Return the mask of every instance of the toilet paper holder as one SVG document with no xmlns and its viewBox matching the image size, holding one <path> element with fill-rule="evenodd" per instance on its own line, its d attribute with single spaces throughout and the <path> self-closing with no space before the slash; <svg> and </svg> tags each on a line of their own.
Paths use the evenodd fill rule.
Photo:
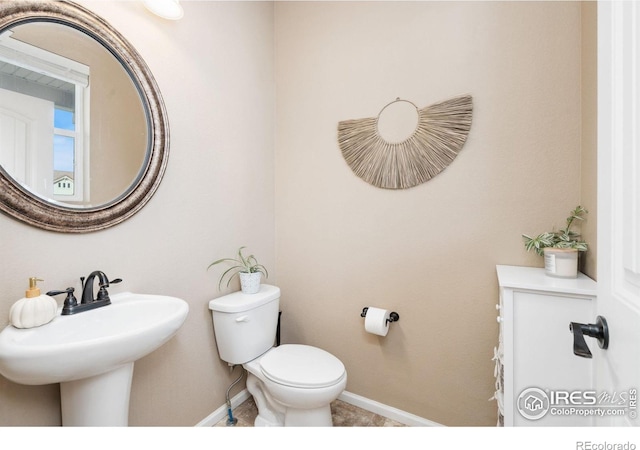
<svg viewBox="0 0 640 450">
<path fill-rule="evenodd" d="M 391 316 L 387 319 L 387 323 L 399 321 L 399 314 L 395 312 L 391 312 L 390 315 Z M 368 310 L 368 307 L 364 307 L 361 313 L 361 317 L 365 318 Z"/>
</svg>

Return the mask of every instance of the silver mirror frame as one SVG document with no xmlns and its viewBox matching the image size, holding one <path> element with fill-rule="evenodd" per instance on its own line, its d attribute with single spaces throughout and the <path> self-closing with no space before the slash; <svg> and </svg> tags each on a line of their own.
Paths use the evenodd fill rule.
<svg viewBox="0 0 640 450">
<path fill-rule="evenodd" d="M 82 6 L 66 1 L 44 1 L 0 0 L 0 32 L 17 25 L 37 21 L 44 21 L 63 24 L 81 31 L 99 42 L 113 54 L 127 72 L 138 90 L 148 121 L 148 141 L 147 156 L 138 178 L 126 192 L 110 203 L 93 208 L 79 209 L 47 202 L 30 193 L 12 179 L 0 165 L 0 210 L 25 223 L 45 230 L 68 233 L 83 233 L 101 230 L 118 224 L 134 215 L 148 202 L 158 188 L 166 168 L 169 152 L 169 130 L 167 114 L 159 89 L 147 65 L 136 51 L 121 34 L 104 20 Z"/>
</svg>

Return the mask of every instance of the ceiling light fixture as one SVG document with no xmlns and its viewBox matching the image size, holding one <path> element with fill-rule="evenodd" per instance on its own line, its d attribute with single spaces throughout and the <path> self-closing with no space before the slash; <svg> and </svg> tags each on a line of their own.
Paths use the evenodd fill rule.
<svg viewBox="0 0 640 450">
<path fill-rule="evenodd" d="M 183 17 L 184 12 L 179 0 L 142 0 L 146 8 L 155 14 L 163 18 L 171 20 L 177 20 Z"/>
</svg>

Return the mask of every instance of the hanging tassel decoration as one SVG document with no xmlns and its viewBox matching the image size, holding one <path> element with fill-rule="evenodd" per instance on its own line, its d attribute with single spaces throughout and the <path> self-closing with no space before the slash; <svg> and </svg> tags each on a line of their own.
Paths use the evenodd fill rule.
<svg viewBox="0 0 640 450">
<path fill-rule="evenodd" d="M 379 117 L 342 121 L 338 124 L 338 143 L 345 160 L 354 173 L 365 181 L 379 188 L 392 189 L 407 189 L 426 182 L 444 170 L 456 157 L 465 143 L 471 126 L 473 105 L 471 95 L 463 95 L 431 105 L 422 109 L 418 109 L 418 124 L 413 134 L 401 143 L 390 143 L 380 136 L 378 129 Z"/>
</svg>

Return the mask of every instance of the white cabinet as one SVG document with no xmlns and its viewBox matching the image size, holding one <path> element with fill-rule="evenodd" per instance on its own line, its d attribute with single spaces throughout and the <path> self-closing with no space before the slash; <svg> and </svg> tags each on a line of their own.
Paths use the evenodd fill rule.
<svg viewBox="0 0 640 450">
<path fill-rule="evenodd" d="M 592 323 L 596 316 L 596 282 L 582 274 L 575 279 L 556 278 L 545 275 L 544 269 L 537 268 L 498 265 L 496 269 L 499 283 L 500 301 L 497 306 L 500 332 L 499 345 L 495 348 L 496 372 L 496 395 L 499 411 L 499 424 L 506 426 L 590 426 L 593 422 L 593 417 L 585 414 L 589 401 L 582 396 L 585 391 L 593 392 L 594 385 L 592 359 L 579 357 L 573 354 L 573 336 L 569 328 L 569 322 Z M 587 338 L 587 344 L 591 347 L 598 344 L 595 340 Z"/>
</svg>

